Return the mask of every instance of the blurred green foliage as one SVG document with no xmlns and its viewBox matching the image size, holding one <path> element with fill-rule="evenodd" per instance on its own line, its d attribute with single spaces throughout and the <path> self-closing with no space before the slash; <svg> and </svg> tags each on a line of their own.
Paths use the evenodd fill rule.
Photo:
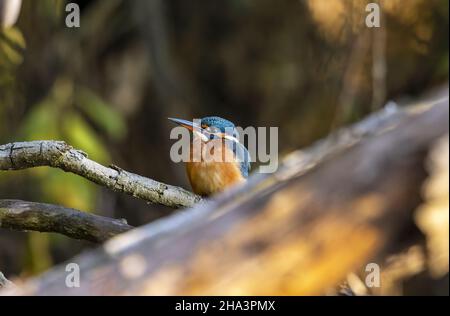
<svg viewBox="0 0 450 316">
<path fill-rule="evenodd" d="M 46 95 L 32 104 L 28 105 L 22 110 L 18 104 L 25 101 L 20 96 L 24 85 L 17 81 L 26 53 L 26 40 L 18 26 L 3 30 L 0 35 L 0 142 L 40 140 L 63 140 L 75 147 L 84 151 L 93 159 L 107 165 L 112 159 L 105 141 L 120 141 L 126 134 L 126 124 L 117 111 L 94 92 L 76 82 L 76 78 L 68 71 L 62 70 L 53 81 Z M 49 168 L 37 168 L 14 174 L 19 178 L 25 178 L 25 182 L 33 183 L 30 199 L 63 205 L 86 211 L 94 211 L 100 188 L 83 178 Z M 29 235 L 28 254 L 25 259 L 25 265 L 31 273 L 37 273 L 49 267 L 53 263 L 49 252 L 52 241 L 48 235 L 34 233 Z M 45 0 L 33 5 L 28 2 L 24 3 L 22 14 L 26 16 L 33 14 L 39 15 L 49 24 L 63 24 L 64 0 Z M 20 116 L 19 125 L 11 124 L 6 120 L 7 112 Z M 10 175 L 0 172 L 0 185 L 7 185 Z M 35 12 L 29 12 L 37 8 Z"/>
<path fill-rule="evenodd" d="M 85 88 L 82 88 L 77 91 L 76 97 L 77 103 L 80 107 L 89 117 L 95 123 L 104 130 L 105 133 L 115 140 L 121 140 L 124 136 L 126 132 L 126 125 L 122 116 L 118 112 L 113 110 L 110 104 L 109 105 L 91 91 Z"/>
<path fill-rule="evenodd" d="M 1 35 L 0 48 L 0 67 L 9 69 L 22 63 L 23 59 L 22 52 L 26 47 L 26 43 L 22 33 L 19 29 L 15 27 L 10 27 L 12 28 L 5 29 Z M 1 75 L 7 75 L 7 72 L 2 72 Z"/>
</svg>

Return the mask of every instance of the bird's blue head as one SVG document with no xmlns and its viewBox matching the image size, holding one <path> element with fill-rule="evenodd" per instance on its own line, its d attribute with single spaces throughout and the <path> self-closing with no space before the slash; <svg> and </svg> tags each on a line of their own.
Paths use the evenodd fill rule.
<svg viewBox="0 0 450 316">
<path fill-rule="evenodd" d="M 223 133 L 237 138 L 238 136 L 234 123 L 228 120 L 216 116 L 212 116 L 210 117 L 206 117 L 202 119 L 201 120 L 201 127 L 207 131 L 211 132 L 211 134 L 218 134 Z"/>
<path fill-rule="evenodd" d="M 246 148 L 239 141 L 239 135 L 234 123 L 218 116 L 208 116 L 210 117 L 205 117 L 200 120 L 200 126 L 190 121 L 179 119 L 170 118 L 168 119 L 190 130 L 200 132 L 207 136 L 210 139 L 220 138 L 225 139 L 227 144 L 228 144 L 240 161 L 240 169 L 243 176 L 247 179 L 250 169 L 250 156 Z"/>
</svg>

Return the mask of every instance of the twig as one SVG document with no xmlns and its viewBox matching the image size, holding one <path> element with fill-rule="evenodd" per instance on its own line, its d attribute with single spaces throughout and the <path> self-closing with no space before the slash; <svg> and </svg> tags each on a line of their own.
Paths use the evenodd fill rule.
<svg viewBox="0 0 450 316">
<path fill-rule="evenodd" d="M 118 192 L 122 192 L 147 201 L 153 203 L 164 205 L 175 208 L 185 207 L 189 207 L 200 201 L 200 197 L 184 189 L 159 182 L 126 171 L 116 167 L 109 168 L 87 158 L 86 154 L 73 148 L 64 142 L 56 141 L 33 141 L 31 142 L 20 142 L 0 145 L 0 170 L 18 170 L 42 166 L 47 166 L 61 169 L 67 172 L 72 172 L 98 184 Z"/>
<path fill-rule="evenodd" d="M 386 38 L 387 32 L 386 30 L 387 26 L 385 23 L 384 18 L 382 14 L 383 10 L 380 10 L 382 27 L 372 29 L 372 98 L 372 111 L 378 110 L 380 106 L 382 106 L 385 101 L 386 97 L 386 77 L 387 73 L 386 60 Z M 376 3 L 381 2 L 377 0 Z"/>
<path fill-rule="evenodd" d="M 0 200 L 0 228 L 25 231 L 30 230 L 42 232 L 53 232 L 62 234 L 72 238 L 94 242 L 103 242 L 114 236 L 132 229 L 133 227 L 118 219 L 112 219 L 79 211 L 72 209 L 54 205 L 14 200 Z"/>
<path fill-rule="evenodd" d="M 342 80 L 342 90 L 338 100 L 338 104 L 336 108 L 331 128 L 334 130 L 338 128 L 348 118 L 349 112 L 352 108 L 359 90 L 357 76 L 362 71 L 362 67 L 370 47 L 370 43 L 368 40 L 368 30 L 363 30 L 356 38 L 351 51 L 351 55 L 349 56 L 348 63 L 344 72 Z"/>
</svg>

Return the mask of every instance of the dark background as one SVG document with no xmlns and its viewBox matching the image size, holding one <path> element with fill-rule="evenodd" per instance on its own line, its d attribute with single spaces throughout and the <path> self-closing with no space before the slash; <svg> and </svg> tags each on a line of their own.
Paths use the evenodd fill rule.
<svg viewBox="0 0 450 316">
<path fill-rule="evenodd" d="M 89 154 L 91 158 L 104 164 L 113 163 L 127 170 L 164 182 L 189 188 L 182 164 L 173 164 L 169 157 L 171 124 L 166 117 L 194 118 L 216 115 L 230 119 L 240 126 L 279 126 L 280 157 L 293 150 L 308 145 L 342 125 L 358 120 L 392 100 L 399 102 L 416 97 L 448 80 L 448 0 L 398 0 L 380 1 L 383 14 L 380 29 L 369 29 L 364 25 L 366 1 L 360 0 L 257 0 L 148 0 L 77 1 L 82 7 L 81 29 L 65 28 L 65 0 L 24 0 L 21 15 L 15 28 L 0 32 L 0 144 L 16 141 L 46 139 L 64 140 Z M 0 199 L 11 198 L 59 204 L 107 216 L 125 218 L 133 225 L 141 225 L 173 211 L 164 207 L 151 205 L 101 188 L 77 176 L 48 168 L 38 168 L 32 170 L 0 173 Z M 94 245 L 50 234 L 9 232 L 0 230 L 0 270 L 6 274 L 26 276 L 37 273 Z"/>
</svg>

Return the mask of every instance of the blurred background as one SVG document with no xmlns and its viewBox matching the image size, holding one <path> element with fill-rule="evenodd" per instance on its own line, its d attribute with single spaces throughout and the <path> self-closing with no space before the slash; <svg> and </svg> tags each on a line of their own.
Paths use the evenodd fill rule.
<svg viewBox="0 0 450 316">
<path fill-rule="evenodd" d="M 0 144 L 16 141 L 51 139 L 62 140 L 88 153 L 91 158 L 103 164 L 113 163 L 124 169 L 164 182 L 189 188 L 183 165 L 172 163 L 169 156 L 171 124 L 166 117 L 194 118 L 216 115 L 230 119 L 240 126 L 279 126 L 280 157 L 295 149 L 308 145 L 341 126 L 360 119 L 391 100 L 400 101 L 418 97 L 424 92 L 447 82 L 449 53 L 449 2 L 445 0 L 400 0 L 378 1 L 382 7 L 381 28 L 366 28 L 366 0 L 190 0 L 107 0 L 74 1 L 81 7 L 81 28 L 66 28 L 65 0 L 24 0 L 17 24 L 0 32 Z M 131 225 L 141 225 L 173 212 L 165 207 L 150 205 L 122 194 L 113 193 L 77 176 L 49 168 L 37 168 L 32 170 L 0 173 L 0 199 L 17 199 L 58 204 L 111 217 L 126 218 Z M 53 234 L 23 233 L 0 230 L 0 270 L 6 275 L 31 276 L 94 246 Z"/>
</svg>

